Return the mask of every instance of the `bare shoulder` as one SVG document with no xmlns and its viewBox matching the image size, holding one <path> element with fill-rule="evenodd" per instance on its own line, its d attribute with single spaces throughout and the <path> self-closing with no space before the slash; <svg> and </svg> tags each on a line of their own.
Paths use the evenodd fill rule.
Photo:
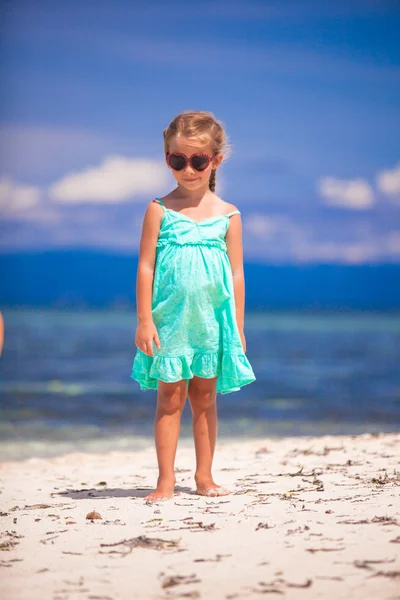
<svg viewBox="0 0 400 600">
<path fill-rule="evenodd" d="M 148 217 L 152 218 L 159 216 L 162 216 L 164 210 L 160 203 L 158 202 L 156 198 L 153 198 L 148 204 L 146 208 L 145 215 L 146 216 L 150 216 Z"/>
<path fill-rule="evenodd" d="M 240 213 L 239 209 L 233 204 L 231 203 L 225 202 L 224 213 L 229 215 L 233 212 L 237 211 Z M 241 216 L 240 214 L 236 214 L 230 216 L 230 221 L 239 222 L 240 224 L 241 220 Z"/>
<path fill-rule="evenodd" d="M 236 206 L 230 203 L 225 203 L 225 208 L 227 213 L 230 213 L 234 211 L 239 210 Z"/>
<path fill-rule="evenodd" d="M 216 202 L 220 208 L 222 213 L 227 214 L 234 211 L 239 210 L 236 206 L 231 203 L 225 201 L 217 196 L 215 196 Z"/>
<path fill-rule="evenodd" d="M 152 199 L 147 205 L 144 215 L 143 220 L 143 231 L 149 232 L 150 231 L 159 231 L 161 223 L 163 217 L 164 209 L 156 199 Z"/>
<path fill-rule="evenodd" d="M 174 189 L 173 191 L 164 196 L 159 197 L 152 200 L 150 204 L 156 205 L 161 211 L 165 210 L 163 208 L 158 201 L 159 199 L 163 203 L 166 208 L 172 208 L 175 204 L 173 203 L 178 203 L 179 205 L 179 196 L 178 198 L 176 194 Z"/>
</svg>

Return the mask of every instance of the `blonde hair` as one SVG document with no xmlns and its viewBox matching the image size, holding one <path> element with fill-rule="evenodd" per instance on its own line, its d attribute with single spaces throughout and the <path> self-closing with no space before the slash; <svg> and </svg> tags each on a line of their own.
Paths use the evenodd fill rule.
<svg viewBox="0 0 400 600">
<path fill-rule="evenodd" d="M 169 150 L 169 146 L 172 139 L 177 136 L 181 136 L 190 139 L 194 139 L 204 145 L 211 144 L 213 155 L 220 153 L 224 150 L 225 157 L 229 149 L 227 137 L 222 122 L 217 120 L 213 113 L 205 111 L 191 111 L 187 110 L 175 116 L 168 126 L 163 132 L 165 155 Z M 214 192 L 216 184 L 216 168 L 211 173 L 209 184 L 210 190 Z"/>
</svg>

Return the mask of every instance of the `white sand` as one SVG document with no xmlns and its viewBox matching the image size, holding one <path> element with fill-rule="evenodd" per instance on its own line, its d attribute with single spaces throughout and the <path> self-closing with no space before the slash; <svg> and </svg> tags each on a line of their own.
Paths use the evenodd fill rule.
<svg viewBox="0 0 400 600">
<path fill-rule="evenodd" d="M 189 447 L 179 447 L 177 458 L 177 492 L 173 500 L 149 507 L 143 500 L 156 481 L 156 460 L 153 448 L 138 452 L 101 455 L 74 454 L 48 459 L 33 459 L 0 465 L 1 511 L 0 565 L 2 569 L 1 600 L 120 600 L 178 598 L 231 599 L 273 597 L 296 599 L 394 600 L 400 598 L 400 481 L 399 458 L 400 434 L 366 435 L 357 436 L 323 436 L 218 444 L 215 461 L 215 480 L 233 491 L 232 496 L 214 499 L 193 494 L 194 451 Z M 85 517 L 92 510 L 98 511 L 103 519 L 91 521 Z M 164 540 L 156 547 L 141 547 L 138 542 L 154 544 L 157 538 Z"/>
</svg>

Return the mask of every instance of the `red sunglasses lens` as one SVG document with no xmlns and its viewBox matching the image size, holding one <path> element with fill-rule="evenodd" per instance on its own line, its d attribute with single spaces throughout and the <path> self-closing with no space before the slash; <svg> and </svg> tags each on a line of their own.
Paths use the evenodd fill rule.
<svg viewBox="0 0 400 600">
<path fill-rule="evenodd" d="M 209 163 L 209 161 L 208 157 L 200 155 L 193 155 L 191 159 L 191 163 L 194 169 L 198 171 L 202 171 L 206 169 Z"/>
<path fill-rule="evenodd" d="M 175 154 L 170 154 L 169 157 L 169 163 L 171 167 L 175 170 L 179 171 L 183 169 L 186 165 L 186 160 L 184 156 Z"/>
</svg>

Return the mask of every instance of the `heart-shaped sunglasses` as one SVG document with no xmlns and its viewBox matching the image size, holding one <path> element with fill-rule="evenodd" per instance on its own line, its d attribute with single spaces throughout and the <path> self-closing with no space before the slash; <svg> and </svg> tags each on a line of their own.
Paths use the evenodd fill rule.
<svg viewBox="0 0 400 600">
<path fill-rule="evenodd" d="M 199 154 L 201 153 L 194 154 L 189 157 L 182 153 L 167 153 L 166 157 L 168 165 L 174 170 L 179 171 L 183 170 L 187 166 L 188 162 L 196 171 L 204 171 L 209 165 L 217 156 L 217 154 L 212 157 L 206 154 Z"/>
</svg>

